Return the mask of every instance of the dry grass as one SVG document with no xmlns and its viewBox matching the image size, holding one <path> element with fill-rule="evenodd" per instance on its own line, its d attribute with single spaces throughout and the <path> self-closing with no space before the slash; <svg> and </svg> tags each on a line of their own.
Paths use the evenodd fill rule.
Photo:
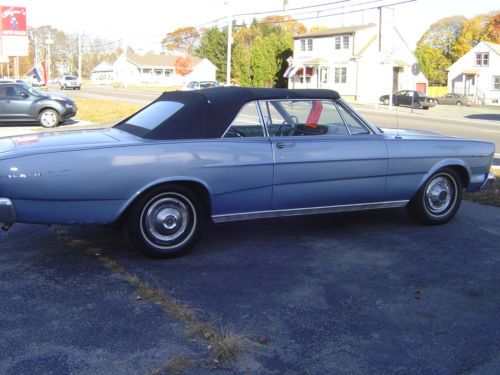
<svg viewBox="0 0 500 375">
<path fill-rule="evenodd" d="M 237 334 L 226 328 L 222 328 L 209 340 L 210 344 L 209 347 L 212 359 L 217 363 L 230 363 L 234 361 L 242 355 L 254 349 L 259 345 L 249 337 L 251 336 L 241 334 Z"/>
<path fill-rule="evenodd" d="M 500 207 L 500 168 L 496 168 L 491 170 L 496 174 L 496 180 L 490 188 L 486 190 L 474 193 L 464 193 L 464 199 L 474 202 L 482 204 L 491 205 L 495 206 Z"/>
<path fill-rule="evenodd" d="M 175 375 L 181 375 L 191 368 L 197 365 L 198 360 L 195 358 L 182 355 L 175 355 L 160 368 L 154 369 L 148 372 L 147 375 L 160 375 L 164 374 Z"/>
<path fill-rule="evenodd" d="M 89 242 L 71 238 L 63 229 L 55 228 L 54 233 L 71 247 L 83 249 L 87 254 L 97 257 L 102 264 L 111 271 L 119 275 L 135 288 L 138 299 L 150 302 L 160 306 L 169 317 L 183 323 L 188 331 L 187 337 L 204 342 L 209 352 L 209 359 L 204 361 L 190 357 L 180 356 L 175 356 L 160 368 L 152 370 L 149 374 L 156 375 L 165 373 L 182 374 L 188 367 L 199 366 L 207 367 L 214 366 L 223 366 L 234 362 L 242 355 L 259 346 L 257 342 L 253 341 L 249 335 L 238 334 L 227 328 L 222 327 L 218 329 L 212 323 L 201 320 L 197 315 L 196 311 L 187 304 L 174 298 L 163 291 L 142 280 L 138 276 L 127 271 L 120 262 L 102 254 L 102 248 L 92 246 Z"/>
<path fill-rule="evenodd" d="M 76 118 L 80 120 L 89 121 L 98 124 L 108 122 L 117 122 L 129 116 L 144 106 L 145 105 L 128 103 L 111 100 L 103 100 L 78 98 L 74 100 L 78 107 Z"/>
</svg>

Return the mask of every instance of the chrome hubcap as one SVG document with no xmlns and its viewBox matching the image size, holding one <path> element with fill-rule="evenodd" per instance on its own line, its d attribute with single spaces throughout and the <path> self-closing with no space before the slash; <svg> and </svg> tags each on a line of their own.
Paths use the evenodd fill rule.
<svg viewBox="0 0 500 375">
<path fill-rule="evenodd" d="M 431 180 L 427 186 L 426 191 L 425 198 L 425 202 L 427 207 L 432 214 L 442 214 L 449 210 L 453 203 L 455 199 L 456 195 L 456 186 L 452 180 L 448 176 L 440 175 Z"/>
<path fill-rule="evenodd" d="M 56 116 L 53 112 L 49 111 L 45 112 L 44 112 L 41 117 L 41 121 L 43 125 L 53 125 L 57 121 Z"/>
<path fill-rule="evenodd" d="M 168 193 L 163 196 L 155 197 L 143 210 L 141 222 L 141 228 L 147 240 L 156 247 L 168 248 L 181 245 L 189 239 L 194 231 L 196 220 L 196 213 L 194 208 L 189 200 L 185 200 L 184 197 L 175 193 Z"/>
</svg>

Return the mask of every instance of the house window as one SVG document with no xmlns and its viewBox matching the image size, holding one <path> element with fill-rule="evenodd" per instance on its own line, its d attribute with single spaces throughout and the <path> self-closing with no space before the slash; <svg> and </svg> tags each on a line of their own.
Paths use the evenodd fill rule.
<svg viewBox="0 0 500 375">
<path fill-rule="evenodd" d="M 489 53 L 487 52 L 483 53 L 476 53 L 476 66 L 488 66 L 489 64 Z"/>
<path fill-rule="evenodd" d="M 163 74 L 163 70 L 161 69 L 155 69 L 154 71 L 156 76 L 162 76 Z"/>
<path fill-rule="evenodd" d="M 500 91 L 500 76 L 493 76 L 493 85 L 492 89 L 495 90 Z"/>
<path fill-rule="evenodd" d="M 171 77 L 173 74 L 173 70 L 171 69 L 165 69 L 165 76 L 167 77 Z"/>
<path fill-rule="evenodd" d="M 345 35 L 341 36 L 336 36 L 334 39 L 335 48 L 336 50 L 345 49 L 349 49 L 350 43 L 350 39 L 349 35 Z"/>
<path fill-rule="evenodd" d="M 343 36 L 343 49 L 349 49 L 349 38 L 350 40 L 349 36 Z"/>
<path fill-rule="evenodd" d="M 335 70 L 335 83 L 346 83 L 346 78 L 347 68 L 345 67 L 336 67 Z"/>
<path fill-rule="evenodd" d="M 313 49 L 313 39 L 301 39 L 300 42 L 300 50 L 303 51 L 312 51 Z"/>
<path fill-rule="evenodd" d="M 152 69 L 146 68 L 145 67 L 142 71 L 144 75 L 145 74 L 150 75 L 152 73 Z"/>
</svg>

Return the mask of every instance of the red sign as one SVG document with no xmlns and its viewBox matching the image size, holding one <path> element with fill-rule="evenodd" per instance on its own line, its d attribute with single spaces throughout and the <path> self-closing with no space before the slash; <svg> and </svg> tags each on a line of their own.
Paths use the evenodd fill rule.
<svg viewBox="0 0 500 375">
<path fill-rule="evenodd" d="M 15 7 L 4 6 L 0 7 L 2 35 L 17 36 L 27 36 L 26 7 Z"/>
</svg>

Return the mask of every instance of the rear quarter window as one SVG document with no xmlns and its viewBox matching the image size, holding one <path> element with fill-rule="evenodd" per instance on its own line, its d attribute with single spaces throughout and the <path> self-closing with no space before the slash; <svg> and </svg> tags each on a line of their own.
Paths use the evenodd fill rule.
<svg viewBox="0 0 500 375">
<path fill-rule="evenodd" d="M 169 101 L 160 101 L 152 104 L 141 111 L 126 121 L 126 124 L 135 126 L 150 130 L 152 130 L 165 121 L 182 108 L 185 105 L 179 102 Z"/>
</svg>

